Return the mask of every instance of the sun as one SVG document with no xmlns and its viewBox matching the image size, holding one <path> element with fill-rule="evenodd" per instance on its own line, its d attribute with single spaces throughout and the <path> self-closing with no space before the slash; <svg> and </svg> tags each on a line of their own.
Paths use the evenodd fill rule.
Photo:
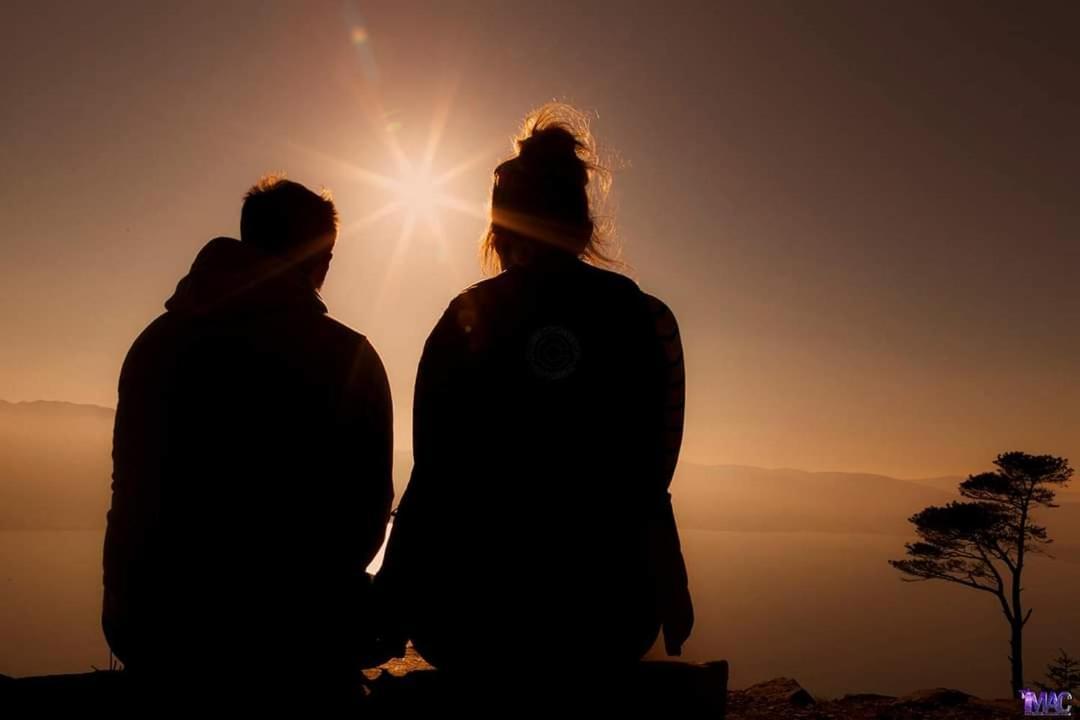
<svg viewBox="0 0 1080 720">
<path fill-rule="evenodd" d="M 402 172 L 400 177 L 393 181 L 397 204 L 408 214 L 416 218 L 429 218 L 442 203 L 442 194 L 438 178 L 431 172 L 422 168 L 416 168 L 408 167 Z"/>
</svg>

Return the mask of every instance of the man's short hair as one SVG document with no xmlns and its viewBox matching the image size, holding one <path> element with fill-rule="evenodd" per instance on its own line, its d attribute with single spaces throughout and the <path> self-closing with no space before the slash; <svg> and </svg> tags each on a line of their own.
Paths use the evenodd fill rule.
<svg viewBox="0 0 1080 720">
<path fill-rule="evenodd" d="M 338 226 L 338 215 L 329 192 L 316 193 L 301 184 L 285 179 L 284 174 L 271 174 L 261 178 L 245 195 L 241 213 L 241 240 L 258 247 L 269 254 L 299 258 L 330 250 L 315 246 L 316 240 L 329 233 L 336 233 Z"/>
</svg>

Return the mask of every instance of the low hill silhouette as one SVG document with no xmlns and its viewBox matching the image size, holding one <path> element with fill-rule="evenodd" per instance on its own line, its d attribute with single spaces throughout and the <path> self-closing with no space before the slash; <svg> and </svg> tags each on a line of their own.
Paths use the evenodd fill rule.
<svg viewBox="0 0 1080 720">
<path fill-rule="evenodd" d="M 708 530 L 853 532 L 902 534 L 907 532 L 907 516 L 929 504 L 946 502 L 952 493 L 926 485 L 876 474 L 807 471 L 791 469 L 771 469 L 734 465 L 705 466 L 682 464 L 672 485 L 680 526 Z"/>
</svg>

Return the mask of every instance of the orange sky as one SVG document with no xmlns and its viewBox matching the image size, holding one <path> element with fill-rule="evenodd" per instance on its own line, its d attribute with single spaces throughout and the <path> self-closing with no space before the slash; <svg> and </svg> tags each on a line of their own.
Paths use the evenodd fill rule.
<svg viewBox="0 0 1080 720">
<path fill-rule="evenodd" d="M 456 3 L 93 3 L 18 3 L 4 15 L 10 31 L 0 52 L 1 131 L 0 224 L 0 399 L 57 399 L 113 405 L 118 367 L 132 339 L 157 312 L 199 247 L 213 235 L 238 233 L 239 198 L 260 173 L 284 168 L 294 180 L 333 189 L 346 228 L 324 293 L 332 313 L 369 336 L 388 366 L 396 399 L 398 445 L 408 448 L 412 378 L 423 340 L 452 295 L 480 277 L 475 252 L 491 172 L 525 110 L 550 98 L 564 99 L 599 113 L 594 130 L 623 160 L 614 184 L 625 257 L 641 285 L 670 302 L 682 325 L 689 373 L 686 459 L 919 476 L 979 471 L 1000 451 L 1014 448 L 1080 458 L 1078 173 L 1080 112 L 1075 5 L 1046 3 L 1011 10 L 957 2 L 936 10 L 860 3 L 567 3 L 517 4 L 479 1 Z M 440 211 L 434 227 L 421 222 L 403 245 L 401 212 L 361 223 L 394 196 L 355 170 L 397 176 L 393 147 L 419 163 L 442 110 L 447 114 L 431 165 L 436 174 L 470 162 L 447 186 L 468 212 Z"/>
</svg>

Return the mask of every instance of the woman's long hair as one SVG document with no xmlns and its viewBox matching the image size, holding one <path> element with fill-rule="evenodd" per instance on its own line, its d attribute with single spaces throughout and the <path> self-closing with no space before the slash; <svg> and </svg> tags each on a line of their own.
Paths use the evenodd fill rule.
<svg viewBox="0 0 1080 720">
<path fill-rule="evenodd" d="M 493 273 L 552 253 L 569 254 L 596 265 L 618 266 L 612 217 L 604 215 L 611 183 L 611 172 L 602 162 L 586 116 L 571 106 L 553 101 L 536 109 L 527 115 L 514 141 L 515 155 L 495 169 L 491 203 L 491 221 L 481 241 L 481 256 L 484 269 Z"/>
</svg>

